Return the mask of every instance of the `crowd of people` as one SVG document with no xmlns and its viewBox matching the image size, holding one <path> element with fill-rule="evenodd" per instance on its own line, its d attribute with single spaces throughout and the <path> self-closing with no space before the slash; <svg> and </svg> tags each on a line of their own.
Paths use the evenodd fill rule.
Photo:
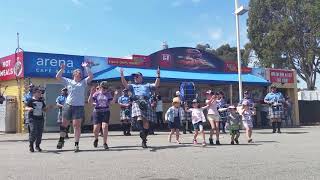
<svg viewBox="0 0 320 180">
<path fill-rule="evenodd" d="M 181 100 L 179 91 L 176 92 L 175 96 L 172 100 L 172 106 L 164 112 L 162 99 L 160 95 L 155 94 L 155 90 L 160 86 L 160 67 L 156 72 L 156 79 L 154 83 L 144 83 L 143 79 L 143 75 L 139 72 L 132 74 L 133 83 L 128 83 L 124 76 L 124 70 L 120 69 L 121 80 L 123 87 L 122 94 L 117 90 L 111 90 L 109 82 L 103 81 L 97 86 L 91 87 L 88 103 L 93 106 L 92 115 L 94 140 L 92 145 L 97 149 L 99 140 L 99 134 L 101 131 L 103 138 L 103 147 L 105 150 L 109 149 L 108 142 L 108 130 L 111 112 L 110 109 L 111 104 L 118 103 L 120 107 L 120 120 L 124 136 L 131 136 L 131 126 L 134 122 L 138 129 L 142 148 L 147 148 L 148 135 L 152 134 L 155 123 L 158 127 L 165 128 L 165 121 L 170 131 L 168 137 L 168 142 L 172 143 L 172 136 L 175 135 L 176 143 L 181 143 L 180 134 L 181 128 L 184 135 L 188 131 L 193 134 L 193 144 L 198 144 L 197 138 L 200 133 L 201 136 L 202 146 L 206 146 L 206 135 L 204 129 L 207 120 L 210 127 L 209 144 L 222 145 L 219 139 L 220 133 L 225 133 L 228 128 L 230 135 L 230 144 L 239 144 L 240 129 L 243 125 L 248 143 L 253 143 L 252 135 L 253 123 L 253 117 L 257 113 L 248 91 L 244 92 L 244 97 L 238 104 L 227 104 L 223 91 L 215 92 L 209 90 L 205 92 L 206 99 L 203 104 L 197 97 L 188 103 Z M 85 63 L 82 64 L 88 76 L 84 78 L 80 69 L 73 70 L 73 80 L 62 76 L 66 65 L 61 64 L 61 68 L 55 77 L 66 87 L 61 90 L 61 94 L 57 97 L 55 106 L 58 110 L 57 122 L 60 128 L 60 136 L 57 145 L 57 149 L 62 149 L 68 134 L 71 122 L 74 130 L 74 152 L 80 152 L 79 144 L 81 133 L 81 123 L 84 118 L 85 93 L 86 89 L 90 85 L 93 78 L 89 64 Z M 27 118 L 29 134 L 29 152 L 42 151 L 40 146 L 41 142 L 44 124 L 44 113 L 53 107 L 47 106 L 41 96 L 42 91 L 39 88 L 32 86 L 24 101 L 26 106 Z M 272 123 L 273 133 L 281 133 L 281 120 L 284 114 L 283 108 L 289 106 L 289 98 L 285 99 L 275 86 L 271 86 L 271 91 L 264 97 L 264 102 L 269 104 L 269 117 Z"/>
</svg>

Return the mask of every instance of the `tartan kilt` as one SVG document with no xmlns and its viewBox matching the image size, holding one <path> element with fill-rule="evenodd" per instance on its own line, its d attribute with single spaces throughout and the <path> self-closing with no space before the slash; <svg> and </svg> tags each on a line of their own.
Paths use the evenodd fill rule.
<svg viewBox="0 0 320 180">
<path fill-rule="evenodd" d="M 128 115 L 125 113 L 126 109 L 121 109 L 120 112 L 120 121 L 127 120 L 131 120 L 131 113 Z"/>
<path fill-rule="evenodd" d="M 283 106 L 270 106 L 269 109 L 269 119 L 274 119 L 272 118 L 279 119 L 283 118 L 284 114 L 284 111 Z"/>
<path fill-rule="evenodd" d="M 131 117 L 135 119 L 139 116 L 141 116 L 148 121 L 155 122 L 156 120 L 156 116 L 155 111 L 152 110 L 150 103 L 147 104 L 147 110 L 144 110 L 144 111 L 140 109 L 139 105 L 135 102 L 133 102 L 132 105 Z"/>
</svg>

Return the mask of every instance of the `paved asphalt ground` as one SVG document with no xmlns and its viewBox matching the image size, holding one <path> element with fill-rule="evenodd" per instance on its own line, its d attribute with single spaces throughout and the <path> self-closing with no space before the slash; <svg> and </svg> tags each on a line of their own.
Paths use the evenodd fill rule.
<svg viewBox="0 0 320 180">
<path fill-rule="evenodd" d="M 73 139 L 68 139 L 63 150 L 55 150 L 58 134 L 54 133 L 44 134 L 42 148 L 45 150 L 41 153 L 28 153 L 27 134 L 0 134 L 0 180 L 12 179 L 45 180 L 67 180 L 72 179 L 76 180 L 99 179 L 124 179 L 129 180 L 133 179 L 158 180 L 195 179 L 267 179 L 320 179 L 320 127 L 303 127 L 292 129 L 283 129 L 283 134 L 273 134 L 268 130 L 255 130 L 253 136 L 255 144 L 247 144 L 243 132 L 240 138 L 240 145 L 229 145 L 229 135 L 225 134 L 220 138 L 223 145 L 202 147 L 191 144 L 193 136 L 189 134 L 181 136 L 183 144 L 179 145 L 174 143 L 167 143 L 167 134 L 163 132 L 149 138 L 150 149 L 142 149 L 136 132 L 132 137 L 123 137 L 120 132 L 111 132 L 109 144 L 111 150 L 107 151 L 102 150 L 102 143 L 96 149 L 92 147 L 93 138 L 91 134 L 83 134 L 80 144 L 81 153 L 73 153 Z"/>
</svg>

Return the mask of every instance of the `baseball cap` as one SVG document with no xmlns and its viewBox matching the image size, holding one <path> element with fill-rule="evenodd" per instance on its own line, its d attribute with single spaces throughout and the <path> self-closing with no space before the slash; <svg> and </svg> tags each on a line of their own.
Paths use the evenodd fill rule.
<svg viewBox="0 0 320 180">
<path fill-rule="evenodd" d="M 231 105 L 227 107 L 229 108 L 227 109 L 235 109 L 237 108 L 233 105 Z"/>
<path fill-rule="evenodd" d="M 137 73 L 132 73 L 131 76 L 138 76 L 136 75 L 140 76 L 143 76 L 141 72 L 135 72 Z"/>
<path fill-rule="evenodd" d="M 192 103 L 198 103 L 200 102 L 196 99 L 193 99 Z"/>
</svg>

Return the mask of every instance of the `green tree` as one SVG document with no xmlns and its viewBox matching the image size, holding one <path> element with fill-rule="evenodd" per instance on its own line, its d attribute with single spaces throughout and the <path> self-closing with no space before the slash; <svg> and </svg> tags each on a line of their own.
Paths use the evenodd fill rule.
<svg viewBox="0 0 320 180">
<path fill-rule="evenodd" d="M 221 46 L 216 49 L 210 48 L 212 47 L 208 44 L 199 44 L 195 47 L 198 49 L 203 50 L 209 53 L 213 54 L 217 56 L 223 60 L 232 61 L 237 61 L 237 49 L 236 47 L 232 47 L 228 44 L 221 45 Z M 244 65 L 247 65 L 249 62 L 250 50 L 252 49 L 242 49 L 240 50 L 242 59 Z"/>
<path fill-rule="evenodd" d="M 249 17 L 247 22 L 248 26 L 248 36 L 252 48 L 260 61 L 260 64 L 265 67 L 271 67 L 272 63 L 277 68 L 294 68 L 299 76 L 306 82 L 308 89 L 313 90 L 315 89 L 316 76 L 319 71 L 320 59 L 320 0 L 251 0 L 249 4 L 250 9 L 249 13 Z"/>
</svg>

